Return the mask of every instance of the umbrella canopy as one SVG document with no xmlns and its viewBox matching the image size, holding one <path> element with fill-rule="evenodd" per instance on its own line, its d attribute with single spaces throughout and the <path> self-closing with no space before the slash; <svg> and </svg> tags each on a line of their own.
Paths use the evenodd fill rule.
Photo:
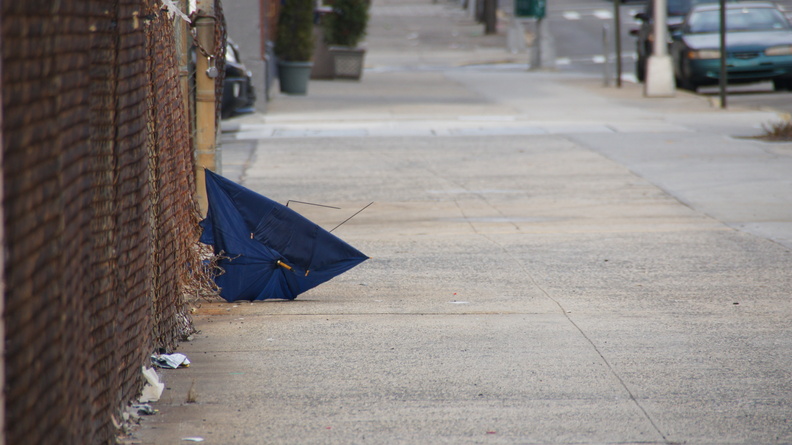
<svg viewBox="0 0 792 445">
<path fill-rule="evenodd" d="M 228 301 L 247 300 L 282 299 L 292 300 L 298 295 L 348 270 L 366 260 L 367 256 L 345 242 L 289 208 L 224 178 L 206 169 L 206 187 L 209 206 L 207 216 L 201 223 L 203 231 L 200 241 L 213 246 L 215 254 L 223 253 L 218 265 L 226 272 L 214 279 L 221 290 L 220 295 Z"/>
</svg>

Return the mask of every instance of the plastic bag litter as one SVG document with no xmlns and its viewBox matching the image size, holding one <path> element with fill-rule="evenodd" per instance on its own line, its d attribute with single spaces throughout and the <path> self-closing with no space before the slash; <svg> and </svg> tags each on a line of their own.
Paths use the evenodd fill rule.
<svg viewBox="0 0 792 445">
<path fill-rule="evenodd" d="M 162 368 L 173 369 L 181 367 L 189 367 L 190 363 L 191 363 L 185 354 L 175 353 L 173 354 L 156 354 L 151 356 L 152 362 L 155 365 Z"/>
<path fill-rule="evenodd" d="M 138 399 L 140 403 L 154 402 L 159 400 L 165 387 L 165 385 L 159 381 L 159 376 L 153 368 L 142 367 L 143 374 L 147 382 L 142 391 L 141 395 Z"/>
</svg>

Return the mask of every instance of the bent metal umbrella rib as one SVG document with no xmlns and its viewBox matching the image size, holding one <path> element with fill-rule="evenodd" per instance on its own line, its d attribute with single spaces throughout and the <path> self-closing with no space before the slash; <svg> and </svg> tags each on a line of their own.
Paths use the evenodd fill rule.
<svg viewBox="0 0 792 445">
<path fill-rule="evenodd" d="M 223 254 L 218 264 L 225 272 L 214 279 L 221 289 L 220 294 L 226 301 L 248 300 L 281 299 L 293 300 L 300 294 L 345 272 L 366 260 L 367 256 L 345 242 L 289 208 L 218 175 L 206 169 L 206 187 L 209 206 L 206 218 L 200 223 L 203 231 L 200 241 L 213 247 L 216 255 Z"/>
</svg>

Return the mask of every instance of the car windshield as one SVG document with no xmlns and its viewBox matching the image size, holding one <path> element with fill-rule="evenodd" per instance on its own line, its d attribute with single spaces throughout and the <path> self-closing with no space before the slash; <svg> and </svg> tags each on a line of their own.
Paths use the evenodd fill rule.
<svg viewBox="0 0 792 445">
<path fill-rule="evenodd" d="M 709 3 L 714 3 L 719 0 L 667 0 L 667 14 L 670 16 L 683 16 L 687 14 L 693 6 Z"/>
<path fill-rule="evenodd" d="M 790 30 L 790 24 L 777 9 L 766 7 L 760 8 L 749 7 L 729 9 L 726 12 L 726 28 L 728 32 Z M 687 23 L 687 33 L 713 33 L 720 32 L 720 13 L 718 9 L 713 10 L 697 11 L 691 14 Z"/>
</svg>

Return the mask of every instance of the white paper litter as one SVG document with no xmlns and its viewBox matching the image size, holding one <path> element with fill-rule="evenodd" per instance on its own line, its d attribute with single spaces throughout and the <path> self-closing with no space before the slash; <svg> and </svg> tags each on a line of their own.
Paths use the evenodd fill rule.
<svg viewBox="0 0 792 445">
<path fill-rule="evenodd" d="M 188 367 L 191 363 L 185 354 L 175 353 L 173 354 L 165 354 L 153 355 L 152 359 L 157 366 L 164 368 L 168 368 L 175 369 L 181 367 Z"/>
<path fill-rule="evenodd" d="M 165 385 L 159 381 L 159 377 L 154 368 L 150 368 L 142 367 L 143 374 L 147 382 L 143 389 L 138 402 L 145 403 L 158 401 L 164 391 Z"/>
</svg>

